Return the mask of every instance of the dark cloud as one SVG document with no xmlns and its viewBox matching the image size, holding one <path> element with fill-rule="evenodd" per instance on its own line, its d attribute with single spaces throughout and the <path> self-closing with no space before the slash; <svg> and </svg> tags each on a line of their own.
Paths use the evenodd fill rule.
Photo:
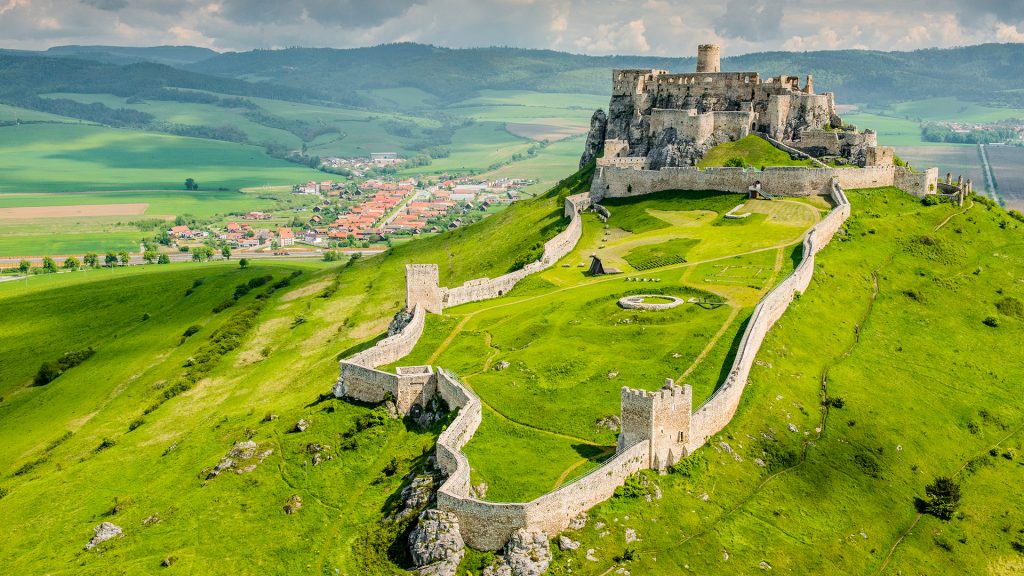
<svg viewBox="0 0 1024 576">
<path fill-rule="evenodd" d="M 125 8 L 128 4 L 127 0 L 81 0 L 83 4 L 107 11 L 117 11 Z"/>
<path fill-rule="evenodd" d="M 738 38 L 754 42 L 760 42 L 776 40 L 783 36 L 782 26 L 784 3 L 777 0 L 727 0 L 725 13 L 714 20 L 715 30 L 721 35 L 728 38 Z"/>
<path fill-rule="evenodd" d="M 307 21 L 346 28 L 373 27 L 404 14 L 414 5 L 421 3 L 425 0 L 229 0 L 225 0 L 221 5 L 221 12 L 223 16 L 239 23 L 260 24 L 283 24 Z"/>
</svg>

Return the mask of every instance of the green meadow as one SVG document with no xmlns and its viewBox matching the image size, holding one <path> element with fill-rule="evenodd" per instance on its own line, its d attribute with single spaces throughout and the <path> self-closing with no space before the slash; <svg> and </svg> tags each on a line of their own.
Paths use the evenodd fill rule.
<svg viewBox="0 0 1024 576">
<path fill-rule="evenodd" d="M 0 192 L 40 192 L 95 191 L 134 189 L 179 190 L 186 178 L 194 178 L 204 188 L 236 188 L 289 184 L 320 177 L 318 172 L 266 156 L 261 148 L 223 142 L 93 126 L 58 124 L 34 124 L 0 127 L 0 169 L 4 174 L 0 187 Z"/>
</svg>

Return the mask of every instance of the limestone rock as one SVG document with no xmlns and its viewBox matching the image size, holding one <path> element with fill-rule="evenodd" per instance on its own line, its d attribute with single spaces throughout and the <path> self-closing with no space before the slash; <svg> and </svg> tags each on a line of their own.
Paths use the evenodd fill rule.
<svg viewBox="0 0 1024 576">
<path fill-rule="evenodd" d="M 419 574 L 435 576 L 454 576 L 465 553 L 465 544 L 461 536 L 457 517 L 453 514 L 435 509 L 429 509 L 420 514 L 416 528 L 409 535 L 409 547 L 413 562 L 420 567 Z"/>
<path fill-rule="evenodd" d="M 411 484 L 403 489 L 401 493 L 404 509 L 399 515 L 406 516 L 415 512 L 428 505 L 433 498 L 433 490 L 434 484 L 432 476 L 418 476 L 413 479 Z"/>
<path fill-rule="evenodd" d="M 403 330 L 412 320 L 414 315 L 413 311 L 406 308 L 404 308 L 396 313 L 389 325 L 387 332 L 387 336 L 393 336 Z"/>
<path fill-rule="evenodd" d="M 581 168 L 598 157 L 603 148 L 607 130 L 608 118 L 603 110 L 599 109 L 594 112 L 591 118 L 590 128 L 585 145 L 583 153 L 581 157 L 579 167 Z"/>
<path fill-rule="evenodd" d="M 624 537 L 627 544 L 637 541 L 639 538 L 637 535 L 635 530 L 631 528 L 626 528 Z"/>
<path fill-rule="evenodd" d="M 122 534 L 122 528 L 110 522 L 104 522 L 94 528 L 94 535 L 84 547 L 87 551 L 101 543 L 116 537 Z"/>
<path fill-rule="evenodd" d="M 583 529 L 586 525 L 588 520 L 587 512 L 582 512 L 571 520 L 568 527 L 569 530 L 579 530 Z"/>
<path fill-rule="evenodd" d="M 598 419 L 596 423 L 598 428 L 605 428 L 609 430 L 614 432 L 618 431 L 621 425 L 621 421 L 619 416 L 610 416 L 604 417 Z"/>
<path fill-rule="evenodd" d="M 597 562 L 600 560 L 594 555 L 596 550 L 592 548 L 587 550 L 586 555 L 586 559 L 593 562 Z"/>
<path fill-rule="evenodd" d="M 500 362 L 499 362 L 495 369 L 498 371 L 502 371 L 509 368 L 511 364 L 507 361 L 502 361 Z"/>
<path fill-rule="evenodd" d="M 298 495 L 292 495 L 286 502 L 284 508 L 285 513 L 290 515 L 297 513 L 302 506 L 302 498 Z"/>
<path fill-rule="evenodd" d="M 310 424 L 306 419 L 300 418 L 297 422 L 294 428 L 295 432 L 304 432 L 308 428 Z"/>
<path fill-rule="evenodd" d="M 769 563 L 765 561 L 761 561 L 759 564 L 759 568 L 766 571 L 771 571 L 772 567 Z"/>
<path fill-rule="evenodd" d="M 551 562 L 551 554 L 547 535 L 543 532 L 530 532 L 520 529 L 514 533 L 505 547 L 499 562 L 484 570 L 484 576 L 540 576 L 546 572 Z"/>
<path fill-rule="evenodd" d="M 580 547 L 580 542 L 571 539 L 564 535 L 559 536 L 559 547 L 561 551 L 575 550 Z"/>
<path fill-rule="evenodd" d="M 250 440 L 246 440 L 248 441 L 236 442 L 231 450 L 227 454 L 227 458 L 246 459 L 252 458 L 255 454 L 258 444 Z"/>
</svg>

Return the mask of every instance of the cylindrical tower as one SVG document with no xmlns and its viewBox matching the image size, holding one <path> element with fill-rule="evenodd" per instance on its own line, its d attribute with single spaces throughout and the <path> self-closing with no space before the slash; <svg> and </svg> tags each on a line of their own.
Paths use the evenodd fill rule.
<svg viewBox="0 0 1024 576">
<path fill-rule="evenodd" d="M 698 51 L 696 73 L 716 73 L 720 72 L 720 46 L 713 44 L 704 44 L 698 46 Z"/>
</svg>

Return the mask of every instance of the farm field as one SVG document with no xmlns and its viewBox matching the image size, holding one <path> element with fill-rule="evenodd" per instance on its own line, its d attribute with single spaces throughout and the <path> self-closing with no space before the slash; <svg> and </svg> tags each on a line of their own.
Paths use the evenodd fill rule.
<svg viewBox="0 0 1024 576">
<path fill-rule="evenodd" d="M 998 195 L 1008 209 L 1024 210 L 1024 148 L 1013 146 L 1001 146 L 987 145 L 985 149 L 993 172 L 995 177 Z"/>
<path fill-rule="evenodd" d="M 789 251 L 818 219 L 818 209 L 802 203 L 747 201 L 745 209 L 763 216 L 727 225 L 721 214 L 744 202 L 741 194 L 672 191 L 641 198 L 619 199 L 604 202 L 612 214 L 608 231 L 594 215 L 584 216 L 584 235 L 576 249 L 551 268 L 499 299 L 447 309 L 443 317 L 429 316 L 427 333 L 410 355 L 394 365 L 435 364 L 455 372 L 480 395 L 486 407 L 481 432 L 465 446 L 473 471 L 473 484 L 486 483 L 488 500 L 517 501 L 532 499 L 588 471 L 613 452 L 615 433 L 597 423 L 618 415 L 621 386 L 657 390 L 666 379 L 688 375 L 682 381 L 693 386 L 695 403 L 705 400 L 716 387 L 733 343 L 733 327 L 743 323 L 760 297 L 793 268 Z M 635 273 L 621 260 L 625 274 L 592 278 L 585 274 L 591 253 L 598 253 L 606 264 L 620 265 L 621 254 L 683 241 L 684 259 Z M 661 294 L 727 303 L 712 309 L 687 303 L 660 313 L 621 309 L 618 298 L 637 293 Z M 697 372 L 706 357 L 722 363 Z M 647 279 L 642 283 L 629 281 L 638 276 Z"/>
<path fill-rule="evenodd" d="M 185 178 L 192 177 L 204 188 L 224 187 L 233 189 L 271 184 L 290 184 L 318 177 L 319 172 L 268 157 L 260 148 L 216 141 L 82 125 L 37 124 L 0 127 L 0 169 L 4 174 L 0 187 L 0 192 L 48 192 L 138 189 L 176 190 L 181 188 Z"/>
<path fill-rule="evenodd" d="M 967 179 L 971 179 L 975 186 L 975 190 L 984 191 L 984 179 L 977 145 L 962 145 L 949 144 L 938 146 L 910 146 L 897 148 L 897 154 L 904 160 L 912 165 L 915 170 L 922 170 L 934 166 L 940 169 L 940 178 L 944 179 L 947 172 L 951 173 L 954 180 L 961 174 Z"/>
</svg>

